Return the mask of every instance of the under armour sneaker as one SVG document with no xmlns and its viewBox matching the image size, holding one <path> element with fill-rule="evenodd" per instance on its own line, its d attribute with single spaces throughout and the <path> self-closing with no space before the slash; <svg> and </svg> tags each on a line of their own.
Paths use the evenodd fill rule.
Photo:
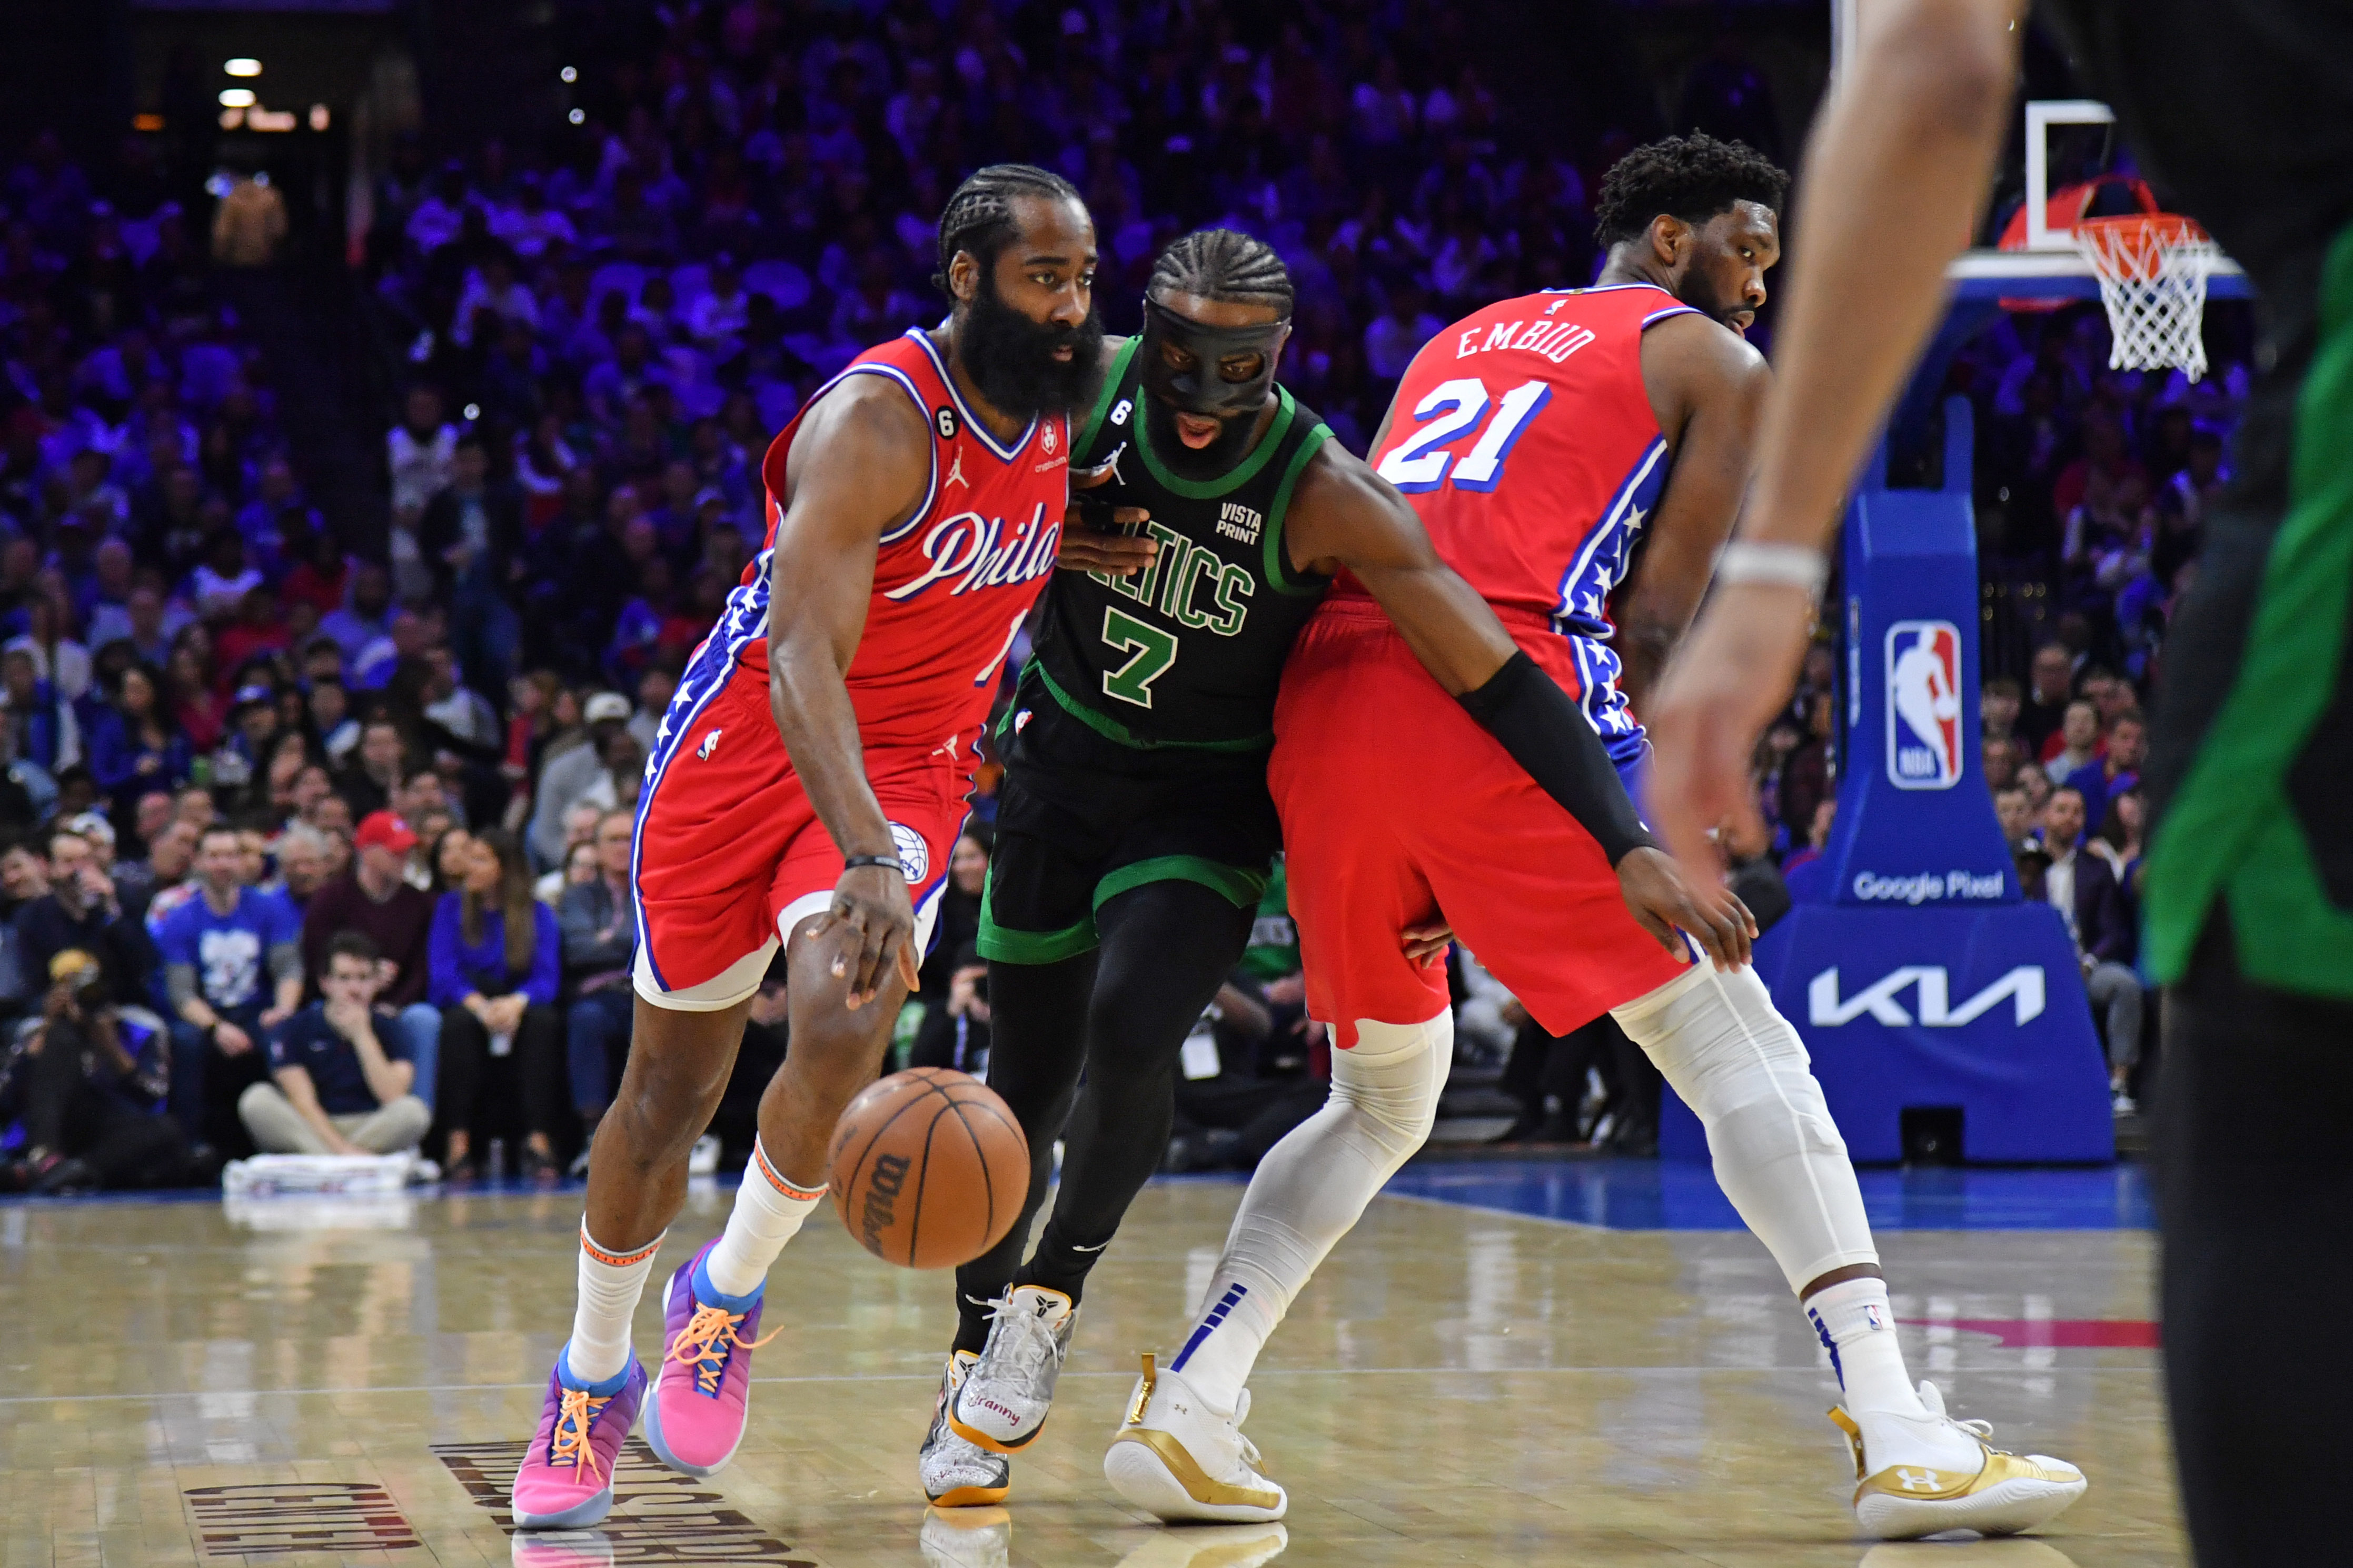
<svg viewBox="0 0 2353 1568">
<path fill-rule="evenodd" d="M 1288 1545 L 1287 1529 L 1281 1521 L 1250 1525 L 1200 1526 L 1180 1531 L 1156 1531 L 1121 1560 L 1115 1568 L 1259 1568 L 1282 1554 Z"/>
<path fill-rule="evenodd" d="M 1947 1415 L 1940 1393 L 1933 1384 L 1922 1382 L 1917 1391 L 1929 1414 L 1925 1420 L 1881 1411 L 1852 1415 L 1842 1406 L 1831 1408 L 1830 1417 L 1847 1436 L 1859 1479 L 1852 1503 L 1864 1531 L 1885 1541 L 1913 1539 L 1948 1531 L 1971 1530 L 1985 1535 L 2008 1535 L 2044 1523 L 2060 1514 L 2087 1489 L 2088 1480 L 2076 1467 L 2043 1455 L 2018 1456 L 1989 1447 L 1990 1426 L 1982 1420 L 1955 1421 Z M 1975 1439 L 1983 1456 L 1980 1468 L 1967 1474 L 1922 1465 L 1892 1465 L 1873 1469 L 1867 1455 L 1879 1445 L 1941 1425 L 1955 1427 Z"/>
<path fill-rule="evenodd" d="M 935 1404 L 934 1416 L 919 1453 L 919 1472 L 926 1494 L 933 1506 L 944 1509 L 982 1507 L 1001 1502 L 1009 1490 L 1009 1462 L 1003 1457 L 985 1450 L 956 1434 L 948 1422 L 948 1412 L 953 1400 L 979 1358 L 974 1352 L 955 1352 L 949 1359 Z"/>
<path fill-rule="evenodd" d="M 1124 1499 L 1169 1522 L 1198 1521 L 1233 1523 L 1267 1522 L 1282 1519 L 1288 1506 L 1285 1490 L 1263 1473 L 1263 1462 L 1253 1444 L 1239 1431 L 1251 1403 L 1246 1389 L 1232 1413 L 1215 1411 L 1175 1372 L 1155 1372 L 1155 1358 L 1146 1352 L 1126 1420 L 1107 1452 L 1103 1465 L 1107 1481 Z"/>
<path fill-rule="evenodd" d="M 602 1521 L 613 1505 L 613 1466 L 638 1413 L 648 1385 L 644 1369 L 633 1354 L 622 1373 L 597 1384 L 579 1380 L 568 1370 L 568 1342 L 551 1373 L 541 1420 L 531 1447 L 517 1471 L 511 1496 L 513 1524 L 524 1531 L 581 1529 Z"/>
<path fill-rule="evenodd" d="M 948 1405 L 948 1421 L 956 1435 L 984 1449 L 999 1454 L 1017 1453 L 1036 1437 L 1046 1420 L 1074 1328 L 1077 1307 L 1067 1294 L 1042 1286 L 1021 1286 L 1011 1289 L 992 1305 L 993 1323 L 982 1352 Z"/>
<path fill-rule="evenodd" d="M 707 1478 L 729 1463 L 743 1437 L 747 1419 L 751 1351 L 768 1341 L 755 1338 L 765 1289 L 740 1298 L 722 1295 L 710 1281 L 705 1261 L 717 1242 L 715 1237 L 673 1274 L 666 1300 L 666 1350 L 648 1402 L 648 1443 L 657 1456 L 672 1468 L 699 1478 Z"/>
</svg>

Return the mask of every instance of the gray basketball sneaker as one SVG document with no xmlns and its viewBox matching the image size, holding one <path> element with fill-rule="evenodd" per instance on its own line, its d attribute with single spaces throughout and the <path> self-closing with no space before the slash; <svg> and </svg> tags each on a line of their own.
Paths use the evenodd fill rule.
<svg viewBox="0 0 2353 1568">
<path fill-rule="evenodd" d="M 985 1507 L 1001 1502 L 1009 1491 L 1009 1463 L 1005 1458 L 984 1451 L 953 1432 L 948 1422 L 949 1406 L 978 1357 L 970 1352 L 953 1352 L 944 1373 L 933 1421 L 919 1453 L 919 1470 L 925 1493 L 934 1506 L 944 1509 Z"/>
<path fill-rule="evenodd" d="M 997 1455 L 1017 1453 L 1035 1438 L 1047 1417 L 1073 1331 L 1077 1308 L 1068 1295 L 1044 1287 L 1024 1286 L 1012 1289 L 992 1306 L 993 1324 L 979 1359 L 948 1403 L 946 1419 L 957 1436 Z"/>
</svg>

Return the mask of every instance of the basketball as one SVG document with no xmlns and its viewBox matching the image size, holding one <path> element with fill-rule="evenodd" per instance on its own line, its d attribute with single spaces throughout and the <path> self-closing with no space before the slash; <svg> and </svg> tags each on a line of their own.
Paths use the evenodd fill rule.
<svg viewBox="0 0 2353 1568">
<path fill-rule="evenodd" d="M 1005 1102 L 976 1078 L 945 1068 L 924 1067 L 886 1076 L 854 1098 L 838 1121 L 828 1161 L 833 1200 L 845 1226 L 865 1248 L 886 1262 L 920 1269 L 955 1268 L 984 1254 L 1005 1236 L 1020 1210 L 1029 1180 L 1029 1160 L 1026 1138 Z"/>
</svg>

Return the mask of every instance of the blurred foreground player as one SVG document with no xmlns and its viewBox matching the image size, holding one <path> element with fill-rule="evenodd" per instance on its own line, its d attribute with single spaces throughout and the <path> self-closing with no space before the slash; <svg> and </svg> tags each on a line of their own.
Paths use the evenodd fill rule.
<svg viewBox="0 0 2353 1568">
<path fill-rule="evenodd" d="M 1767 368 L 1740 335 L 1765 297 L 1763 274 L 1777 259 L 1784 174 L 1746 147 L 1694 135 L 1638 148 L 1606 176 L 1597 219 L 1609 256 L 1597 285 L 1504 300 L 1444 330 L 1415 357 L 1375 447 L 1374 470 L 1409 494 L 1440 555 L 1485 595 L 1521 648 L 1492 682 L 1457 700 L 1439 690 L 1363 592 L 1343 580 L 1298 640 L 1284 678 L 1269 779 L 1282 814 L 1312 1016 L 1335 1026 L 1334 1084 L 1328 1105 L 1271 1150 L 1252 1178 L 1193 1330 L 1166 1371 L 1148 1370 L 1104 1468 L 1123 1497 L 1171 1521 L 1279 1518 L 1282 1489 L 1238 1459 L 1246 1378 L 1261 1348 L 1315 1267 L 1430 1130 L 1453 1043 L 1445 979 L 1402 960 L 1396 933 L 1439 912 L 1547 1031 L 1561 1035 L 1609 1010 L 1703 1121 L 1721 1186 L 1779 1266 L 1827 1348 L 1845 1394 L 1835 1418 L 1856 1448 L 1859 1521 L 1881 1537 L 2021 1530 L 2050 1519 L 2085 1489 L 2082 1474 L 2057 1460 L 1998 1454 L 1907 1376 L 1857 1181 L 1799 1039 L 1751 968 L 1717 966 L 1654 942 L 1608 892 L 1612 866 L 1650 843 L 1630 806 L 1608 836 L 1589 832 L 1535 789 L 1476 721 L 1491 708 L 1572 690 L 1632 793 L 1648 745 L 1630 706 L 1691 617 L 1746 481 Z M 1642 535 L 1649 551 L 1611 627 L 1608 608 Z M 1415 758 L 1413 788 L 1377 788 L 1400 754 Z M 1184 1436 L 1211 1427 L 1201 1412 L 1231 1413 L 1211 1448 Z"/>
<path fill-rule="evenodd" d="M 1181 236 L 1155 259 L 1140 337 L 1105 341 L 1106 382 L 1076 440 L 1079 461 L 1112 470 L 1097 498 L 1146 525 L 1136 536 L 1073 530 L 1006 732 L 1007 766 L 979 942 L 990 963 L 993 1040 L 988 1079 L 1023 1125 L 1033 1160 L 1024 1213 L 998 1247 L 956 1271 L 960 1324 L 918 1466 L 927 1496 L 942 1507 L 994 1503 L 1010 1485 L 1008 1455 L 1025 1451 L 1046 1422 L 1087 1277 L 1167 1148 L 1182 1043 L 1246 949 L 1281 831 L 1266 779 L 1279 689 L 1292 643 L 1342 573 L 1394 621 L 1436 690 L 1483 690 L 1516 652 L 1509 635 L 1472 586 L 1440 561 L 1412 509 L 1275 381 L 1294 296 L 1288 270 L 1271 246 L 1232 229 Z M 1599 736 L 1556 687 L 1548 700 L 1491 714 L 1493 731 L 1511 753 L 1539 758 L 1535 783 L 1562 820 L 1630 821 L 1631 814 Z M 1712 884 L 1696 898 L 1654 848 L 1602 869 L 1590 896 L 1651 922 L 1664 940 L 1680 925 L 1736 963 L 1746 954 L 1746 924 Z M 1030 1222 L 1043 1206 L 1058 1137 L 1065 1147 L 1051 1218 L 1025 1262 Z M 1443 928 L 1390 933 L 1398 955 L 1443 952 Z M 1378 731 L 1388 716 L 1368 701 L 1353 717 Z"/>
<path fill-rule="evenodd" d="M 844 1105 L 873 1079 L 945 879 L 978 734 L 1013 637 L 1054 567 L 1070 474 L 1067 412 L 1096 384 L 1101 331 L 1090 296 L 1098 257 L 1088 212 L 1066 181 L 1026 165 L 996 165 L 965 182 L 939 220 L 940 284 L 954 300 L 949 322 L 869 350 L 811 399 L 766 454 L 769 539 L 683 678 L 656 737 L 639 804 L 633 872 L 639 922 L 632 1048 L 621 1089 L 593 1145 L 573 1332 L 551 1375 L 543 1418 L 514 1483 L 514 1520 L 525 1529 L 586 1525 L 610 1509 L 612 1462 L 643 1403 L 651 1447 L 670 1465 L 702 1477 L 727 1463 L 744 1431 L 749 1369 L 767 1268 L 823 1196 L 828 1142 Z M 651 1388 L 629 1345 L 629 1322 L 666 1226 L 683 1201 L 689 1152 L 722 1098 L 756 990 L 781 942 L 789 973 L 791 1051 L 762 1099 L 759 1134 L 724 1233 L 676 1272 L 668 1289 L 664 1357 Z"/>
<path fill-rule="evenodd" d="M 2348 1549 L 2335 1479 L 2353 1468 L 2353 1355 L 2328 1332 L 2303 1336 L 2280 1366 L 2249 1335 L 2255 1282 L 2291 1281 L 2297 1300 L 2327 1303 L 2353 1291 L 2353 1252 L 2340 1244 L 2353 1194 L 2344 1130 L 2353 1108 L 2353 12 L 2342 5 L 2270 0 L 2067 0 L 2043 7 L 2072 42 L 2088 89 L 2114 104 L 2128 142 L 2168 205 L 2202 223 L 2256 286 L 2264 337 L 2230 487 L 2208 512 L 2197 575 L 2167 639 L 2148 774 L 2151 811 L 2144 953 L 2167 991 L 2158 1139 L 2166 1363 L 2181 1489 L 2197 1562 L 2209 1568 L 2339 1561 Z M 1661 827 L 1686 858 L 1704 855 L 1704 832 L 1737 799 L 1753 740 L 1790 688 L 1842 494 L 1942 308 L 1944 268 L 1978 218 L 2010 121 L 2021 7 L 2012 0 L 1883 0 L 1874 5 L 1809 155 L 1804 255 L 1791 285 L 1757 489 L 1713 604 L 1669 676 L 1652 716 L 1661 753 L 1654 801 Z"/>
</svg>

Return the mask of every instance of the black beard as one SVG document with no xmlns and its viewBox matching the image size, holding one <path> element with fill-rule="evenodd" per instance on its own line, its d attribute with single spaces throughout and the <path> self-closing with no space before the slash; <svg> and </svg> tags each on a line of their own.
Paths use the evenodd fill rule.
<svg viewBox="0 0 2353 1568">
<path fill-rule="evenodd" d="M 1219 434 L 1208 447 L 1196 449 L 1184 443 L 1176 426 L 1176 411 L 1157 397 L 1145 395 L 1145 417 L 1153 456 L 1175 477 L 1195 483 L 1207 483 L 1222 478 L 1239 465 L 1248 454 L 1258 421 L 1258 412 L 1219 420 Z"/>
<path fill-rule="evenodd" d="M 1726 304 L 1715 292 L 1706 276 L 1695 265 L 1690 270 L 1674 294 L 1679 302 L 1703 312 L 1736 331 L 1741 331 L 1740 318 L 1748 313 L 1746 306 L 1738 303 Z"/>
<path fill-rule="evenodd" d="M 982 397 L 1000 413 L 1026 421 L 1041 414 L 1070 411 L 1090 405 L 1101 388 L 1103 327 L 1092 308 L 1086 321 L 1076 328 L 1037 322 L 1004 302 L 985 272 L 978 291 L 955 328 L 955 357 Z M 1069 360 L 1056 360 L 1054 351 L 1066 347 L 1071 351 Z"/>
</svg>

